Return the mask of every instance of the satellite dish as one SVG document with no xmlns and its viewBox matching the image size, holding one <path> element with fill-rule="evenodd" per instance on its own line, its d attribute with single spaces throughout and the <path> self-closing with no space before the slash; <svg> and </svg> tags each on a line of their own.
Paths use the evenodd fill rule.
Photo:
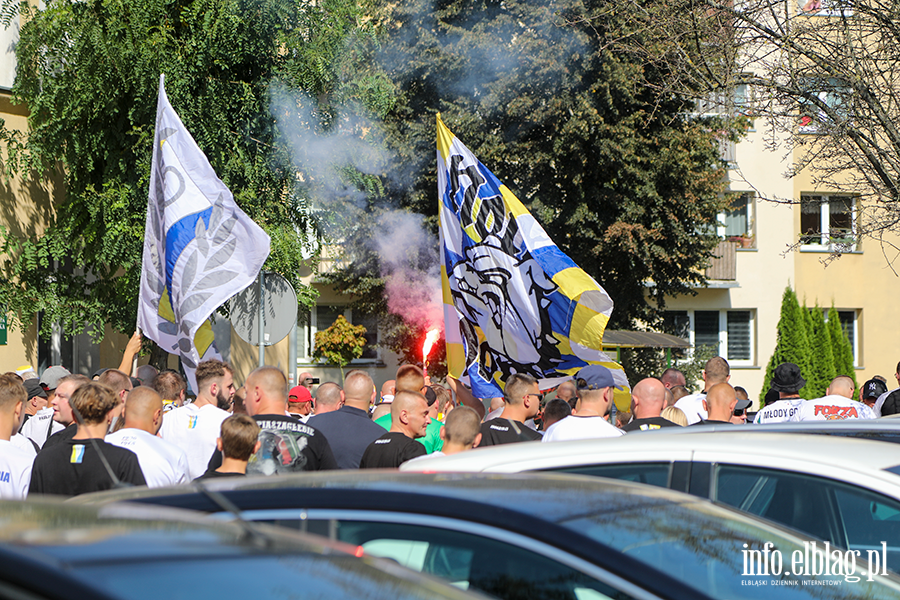
<svg viewBox="0 0 900 600">
<path fill-rule="evenodd" d="M 277 273 L 268 272 L 264 274 L 263 346 L 270 346 L 276 344 L 286 337 L 296 325 L 298 305 L 296 293 L 289 281 Z M 255 282 L 233 297 L 229 302 L 232 326 L 237 334 L 251 345 L 259 345 L 259 285 Z"/>
</svg>

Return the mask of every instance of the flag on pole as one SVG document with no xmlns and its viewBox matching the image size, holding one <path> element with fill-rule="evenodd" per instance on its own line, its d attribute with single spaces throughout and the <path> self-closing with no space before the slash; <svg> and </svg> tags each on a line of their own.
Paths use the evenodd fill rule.
<svg viewBox="0 0 900 600">
<path fill-rule="evenodd" d="M 215 310 L 232 296 L 254 282 L 270 250 L 270 237 L 236 205 L 232 194 L 219 178 L 168 101 L 162 75 L 160 81 L 143 255 L 138 317 L 138 328 L 164 350 L 179 355 L 192 387 L 196 391 L 195 368 L 201 360 L 220 357 L 216 351 L 209 318 Z"/>
<path fill-rule="evenodd" d="M 514 373 L 526 373 L 538 379 L 543 390 L 563 382 L 588 364 L 601 364 L 611 369 L 618 385 L 628 385 L 622 368 L 601 351 L 602 337 L 614 304 L 603 288 L 563 253 L 513 194 L 451 132 L 437 116 L 437 151 L 443 299 L 449 376 L 468 381 L 476 398 L 500 397 L 505 380 Z"/>
</svg>

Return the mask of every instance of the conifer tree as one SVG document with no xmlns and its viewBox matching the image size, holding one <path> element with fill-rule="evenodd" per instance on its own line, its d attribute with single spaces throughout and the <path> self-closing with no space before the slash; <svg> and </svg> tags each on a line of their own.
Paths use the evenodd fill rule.
<svg viewBox="0 0 900 600">
<path fill-rule="evenodd" d="M 815 309 L 805 311 L 810 318 L 811 328 L 809 329 L 811 370 L 809 375 L 805 375 L 807 379 L 807 388 L 811 393 L 811 397 L 815 398 L 824 396 L 829 385 L 836 375 L 834 356 L 833 350 L 835 346 L 826 324 L 823 312 L 816 303 Z"/>
<path fill-rule="evenodd" d="M 783 295 L 781 314 L 777 328 L 777 340 L 776 347 L 768 364 L 764 384 L 760 392 L 760 401 L 763 402 L 763 398 L 770 387 L 775 368 L 780 364 L 787 362 L 791 362 L 798 365 L 804 378 L 808 380 L 811 372 L 810 347 L 806 324 L 806 318 L 794 292 L 791 288 L 787 287 Z M 800 391 L 800 395 L 805 398 L 811 398 L 809 384 Z"/>
<path fill-rule="evenodd" d="M 833 305 L 828 312 L 828 316 L 827 327 L 834 355 L 834 363 L 836 375 L 844 375 L 852 378 L 854 383 L 854 388 L 858 387 L 855 376 L 855 372 L 852 347 L 848 338 L 841 327 L 839 316 Z"/>
</svg>

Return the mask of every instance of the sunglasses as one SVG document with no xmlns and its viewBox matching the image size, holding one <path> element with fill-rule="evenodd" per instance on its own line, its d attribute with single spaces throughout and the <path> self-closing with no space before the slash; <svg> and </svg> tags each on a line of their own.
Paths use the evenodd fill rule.
<svg viewBox="0 0 900 600">
<path fill-rule="evenodd" d="M 532 393 L 530 394 L 526 394 L 526 396 L 532 396 L 537 398 L 540 403 L 543 399 L 544 398 L 544 394 L 538 393 Z"/>
<path fill-rule="evenodd" d="M 746 409 L 737 409 L 732 412 L 735 417 L 739 417 L 744 416 L 745 412 Z"/>
</svg>

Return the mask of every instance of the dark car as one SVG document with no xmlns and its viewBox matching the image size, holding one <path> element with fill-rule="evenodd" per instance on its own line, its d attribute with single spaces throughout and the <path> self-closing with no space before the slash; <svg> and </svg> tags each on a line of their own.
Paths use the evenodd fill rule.
<svg viewBox="0 0 900 600">
<path fill-rule="evenodd" d="M 406 474 L 391 472 L 331 472 L 279 477 L 219 480 L 209 484 L 240 508 L 245 518 L 316 533 L 364 548 L 364 552 L 391 558 L 407 566 L 507 600 L 582 600 L 600 598 L 720 598 L 728 600 L 819 597 L 822 588 L 808 585 L 813 580 L 826 582 L 829 598 L 900 597 L 900 580 L 890 574 L 848 584 L 842 577 L 762 573 L 753 567 L 756 552 L 768 547 L 787 557 L 811 548 L 792 533 L 739 512 L 690 495 L 632 483 L 585 477 L 552 475 Z M 78 498 L 78 502 L 133 501 L 193 509 L 229 518 L 217 505 L 188 487 L 108 492 Z"/>
<path fill-rule="evenodd" d="M 443 598 L 449 600 L 465 600 L 479 597 L 382 559 L 363 557 L 361 549 L 256 524 L 198 523 L 195 514 L 136 505 L 93 507 L 82 507 L 50 502 L 0 502 L 0 598 L 11 600 L 171 600 L 238 599 L 247 600 L 317 598 L 356 600 L 366 598 L 387 600 Z"/>
</svg>

